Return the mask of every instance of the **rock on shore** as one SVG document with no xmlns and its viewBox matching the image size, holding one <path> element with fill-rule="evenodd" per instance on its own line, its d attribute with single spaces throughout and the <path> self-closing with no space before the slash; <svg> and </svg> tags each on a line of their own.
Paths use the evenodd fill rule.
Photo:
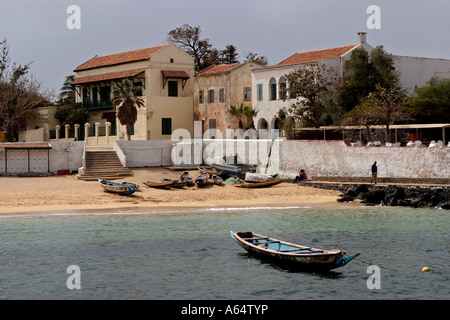
<svg viewBox="0 0 450 320">
<path fill-rule="evenodd" d="M 391 185 L 385 186 L 369 185 L 365 184 L 357 185 L 345 185 L 341 184 L 337 187 L 342 193 L 337 200 L 339 202 L 347 202 L 359 200 L 365 205 L 403 206 L 417 208 L 431 208 L 450 209 L 450 187 L 401 186 Z M 324 184 L 321 188 L 327 188 Z"/>
</svg>

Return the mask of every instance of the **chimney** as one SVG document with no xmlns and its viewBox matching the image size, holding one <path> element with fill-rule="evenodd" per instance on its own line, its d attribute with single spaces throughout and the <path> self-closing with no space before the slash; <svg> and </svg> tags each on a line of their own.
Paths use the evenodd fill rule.
<svg viewBox="0 0 450 320">
<path fill-rule="evenodd" d="M 358 44 L 361 44 L 366 43 L 366 32 L 358 32 Z"/>
</svg>

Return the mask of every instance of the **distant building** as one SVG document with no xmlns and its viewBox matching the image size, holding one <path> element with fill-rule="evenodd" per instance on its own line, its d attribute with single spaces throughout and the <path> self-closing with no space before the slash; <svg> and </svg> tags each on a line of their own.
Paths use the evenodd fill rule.
<svg viewBox="0 0 450 320">
<path fill-rule="evenodd" d="M 111 135 L 117 135 L 118 139 L 126 139 L 126 130 L 116 117 L 116 109 L 112 106 L 113 91 L 115 84 L 128 77 L 135 85 L 143 86 L 141 97 L 145 103 L 145 108 L 138 108 L 138 118 L 132 129 L 132 140 L 149 140 L 170 139 L 173 130 L 183 128 L 193 132 L 193 94 L 194 58 L 174 44 L 166 44 L 142 49 L 95 57 L 75 68 L 76 78 L 72 84 L 75 89 L 76 101 L 88 109 L 92 125 L 90 130 L 94 130 L 94 123 L 100 123 L 100 128 L 104 128 L 106 122 L 111 123 Z"/>
<path fill-rule="evenodd" d="M 345 61 L 350 59 L 352 51 L 358 48 L 363 48 L 370 53 L 374 48 L 366 42 L 366 32 L 358 32 L 358 44 L 356 44 L 327 49 L 305 52 L 296 53 L 275 65 L 262 68 L 257 68 L 252 70 L 252 87 L 253 95 L 252 97 L 253 107 L 260 111 L 254 120 L 257 129 L 281 129 L 281 122 L 277 115 L 278 111 L 284 107 L 289 108 L 292 103 L 289 99 L 284 102 L 280 94 L 280 87 L 286 86 L 285 75 L 308 64 L 319 62 L 334 69 L 339 77 L 343 77 Z M 400 83 L 410 94 L 416 88 L 424 85 L 433 78 L 442 77 L 450 77 L 450 60 L 441 59 L 410 57 L 393 55 L 394 65 L 397 71 L 400 72 Z M 288 122 L 294 120 L 287 118 Z"/>
<path fill-rule="evenodd" d="M 251 70 L 263 66 L 254 62 L 245 62 L 241 63 L 218 65 L 213 65 L 197 73 L 195 77 L 194 90 L 194 116 L 195 120 L 202 121 L 203 132 L 209 129 L 216 129 L 221 131 L 225 138 L 226 129 L 238 129 L 238 119 L 227 112 L 227 109 L 231 106 L 238 106 L 242 105 L 252 107 L 252 77 Z"/>
</svg>

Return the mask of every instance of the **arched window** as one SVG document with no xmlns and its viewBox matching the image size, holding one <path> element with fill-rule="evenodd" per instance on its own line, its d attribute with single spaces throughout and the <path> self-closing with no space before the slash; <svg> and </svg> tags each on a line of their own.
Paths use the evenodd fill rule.
<svg viewBox="0 0 450 320">
<path fill-rule="evenodd" d="M 279 88 L 280 95 L 280 99 L 285 100 L 287 95 L 286 92 L 286 80 L 284 76 L 281 76 L 279 80 L 279 84 L 280 90 Z"/>
<path fill-rule="evenodd" d="M 277 86 L 275 78 L 272 77 L 269 82 L 269 100 L 276 100 L 277 98 Z"/>
</svg>

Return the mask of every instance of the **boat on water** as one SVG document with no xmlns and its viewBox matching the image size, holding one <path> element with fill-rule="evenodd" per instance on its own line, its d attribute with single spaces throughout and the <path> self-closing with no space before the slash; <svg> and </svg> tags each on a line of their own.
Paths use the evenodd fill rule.
<svg viewBox="0 0 450 320">
<path fill-rule="evenodd" d="M 359 255 L 359 253 L 346 257 L 344 252 L 338 249 L 326 250 L 314 248 L 279 240 L 253 232 L 236 232 L 230 231 L 232 238 L 243 248 L 250 253 L 263 257 L 269 258 L 275 261 L 288 263 L 294 265 L 300 269 L 311 270 L 319 270 L 326 271 L 338 268 L 344 266 Z"/>
<path fill-rule="evenodd" d="M 220 176 L 214 175 L 213 174 L 211 178 L 213 182 L 216 185 L 222 186 L 223 184 L 223 180 Z"/>
<path fill-rule="evenodd" d="M 284 178 L 282 179 L 273 180 L 262 182 L 248 183 L 238 184 L 234 185 L 237 187 L 244 188 L 264 188 L 273 186 L 279 184 L 288 180 L 290 178 Z"/>
<path fill-rule="evenodd" d="M 210 176 L 207 172 L 202 172 L 195 180 L 195 184 L 196 182 L 197 186 L 201 187 L 206 185 Z"/>
<path fill-rule="evenodd" d="M 138 187 L 136 184 L 131 183 L 127 182 L 121 183 L 114 182 L 102 179 L 98 179 L 99 182 L 105 191 L 122 195 L 130 195 L 137 191 Z"/>
<path fill-rule="evenodd" d="M 168 181 L 158 182 L 144 181 L 146 182 L 141 182 L 145 185 L 149 187 L 163 189 L 170 189 L 172 185 L 173 185 L 175 181 Z"/>
</svg>

